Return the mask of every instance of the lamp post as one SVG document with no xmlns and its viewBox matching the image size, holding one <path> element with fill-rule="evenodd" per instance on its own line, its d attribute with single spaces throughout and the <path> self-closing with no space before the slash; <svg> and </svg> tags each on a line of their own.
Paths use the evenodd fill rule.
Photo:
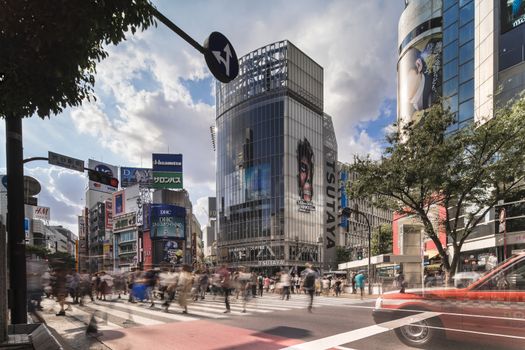
<svg viewBox="0 0 525 350">
<path fill-rule="evenodd" d="M 359 211 L 358 206 L 359 205 L 355 204 L 353 209 L 347 207 L 343 208 L 342 213 L 344 215 L 348 217 L 353 213 L 355 215 L 356 221 L 359 215 L 363 216 L 367 224 L 368 230 L 368 264 L 367 268 L 368 278 L 368 290 L 369 294 L 372 294 L 371 285 L 371 226 L 369 221 L 365 213 Z"/>
</svg>

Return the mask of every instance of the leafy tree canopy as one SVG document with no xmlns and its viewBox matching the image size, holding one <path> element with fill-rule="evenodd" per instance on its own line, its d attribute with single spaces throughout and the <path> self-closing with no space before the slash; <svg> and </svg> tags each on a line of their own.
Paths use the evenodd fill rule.
<svg viewBox="0 0 525 350">
<path fill-rule="evenodd" d="M 137 29 L 143 30 L 153 24 L 152 8 L 148 0 L 63 0 L 45 1 L 23 0 L 0 0 L 0 117 L 30 117 L 36 112 L 41 118 L 59 113 L 68 106 L 79 106 L 84 99 L 93 97 L 93 89 L 95 81 L 96 63 L 107 57 L 104 45 L 117 44 L 124 40 L 127 32 L 135 33 Z"/>
<path fill-rule="evenodd" d="M 393 233 L 391 224 L 384 224 L 373 228 L 371 242 L 371 246 L 372 256 L 383 254 L 387 254 L 392 253 L 393 248 L 392 245 L 392 237 Z"/>
<path fill-rule="evenodd" d="M 374 199 L 377 205 L 393 209 L 400 213 L 417 217 L 423 225 L 427 234 L 436 245 L 450 276 L 454 274 L 458 263 L 459 253 L 464 242 L 484 219 L 485 215 L 501 200 L 524 195 L 525 133 L 525 99 L 521 98 L 508 106 L 498 109 L 493 118 L 484 124 L 464 128 L 454 133 L 447 133 L 447 129 L 454 121 L 453 115 L 438 104 L 423 113 L 421 120 L 416 124 L 410 124 L 388 136 L 388 145 L 380 161 L 357 157 L 352 167 L 358 179 L 347 189 L 352 198 L 363 198 Z M 438 227 L 444 228 L 453 250 L 452 260 L 448 260 L 446 248 L 438 238 Z M 435 213 L 436 208 L 446 211 L 444 220 L 436 220 Z"/>
</svg>

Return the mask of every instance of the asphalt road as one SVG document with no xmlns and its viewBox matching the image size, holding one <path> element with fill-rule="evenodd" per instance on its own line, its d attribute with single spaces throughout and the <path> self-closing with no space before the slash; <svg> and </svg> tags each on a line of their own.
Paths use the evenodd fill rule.
<svg viewBox="0 0 525 350">
<path fill-rule="evenodd" d="M 267 314 L 249 316 L 242 319 L 237 318 L 214 321 L 216 322 L 232 326 L 254 330 L 259 332 L 289 338 L 297 339 L 306 342 L 364 328 L 375 324 L 372 316 L 373 300 L 362 303 L 340 307 L 334 307 L 326 306 L 315 308 L 312 313 L 308 313 L 305 306 L 305 310 L 294 310 L 278 312 Z M 340 348 L 358 349 L 399 350 L 414 349 L 403 344 L 397 337 L 393 330 L 376 335 L 372 335 L 350 343 L 340 344 Z M 461 343 L 445 340 L 432 347 L 433 350 L 495 350 L 500 348 L 481 346 L 477 344 Z M 286 301 L 278 301 L 278 303 L 286 303 Z"/>
</svg>

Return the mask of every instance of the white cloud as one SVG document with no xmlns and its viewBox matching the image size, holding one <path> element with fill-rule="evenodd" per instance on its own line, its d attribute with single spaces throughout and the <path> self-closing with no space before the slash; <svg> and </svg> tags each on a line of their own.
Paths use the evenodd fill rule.
<svg viewBox="0 0 525 350">
<path fill-rule="evenodd" d="M 154 2 L 163 13 L 200 43 L 214 30 L 222 32 L 230 39 L 239 56 L 272 42 L 288 39 L 324 67 L 325 111 L 332 116 L 338 139 L 340 158 L 346 161 L 351 160 L 352 155 L 369 153 L 376 158 L 380 155 L 380 142 L 371 138 L 367 132 L 357 130 L 379 115 L 383 100 L 395 97 L 397 47 L 397 22 L 403 6 L 401 1 L 381 0 L 374 1 L 322 0 L 271 0 L 264 2 L 233 0 L 226 2 L 175 2 L 158 0 Z M 135 35 L 116 47 L 109 47 L 109 57 L 97 65 L 96 86 L 97 100 L 65 113 L 61 118 L 71 118 L 69 123 L 52 123 L 70 129 L 57 129 L 56 134 L 78 143 L 75 148 L 75 157 L 85 158 L 103 154 L 104 160 L 119 165 L 150 166 L 151 152 L 184 153 L 184 182 L 191 195 L 199 221 L 205 217 L 200 216 L 206 197 L 215 195 L 215 155 L 212 150 L 209 126 L 215 124 L 215 107 L 192 100 L 191 93 L 180 81 L 202 79 L 210 76 L 202 55 L 160 23 L 156 27 Z M 45 179 L 42 185 L 50 187 L 41 196 L 57 207 L 57 222 L 75 222 L 72 214 L 81 204 L 79 192 L 68 184 L 73 178 L 54 169 L 49 172 L 39 170 Z M 42 151 L 46 140 L 33 131 L 30 138 L 25 140 L 25 149 Z M 215 93 L 213 85 L 209 92 L 213 97 Z"/>
</svg>

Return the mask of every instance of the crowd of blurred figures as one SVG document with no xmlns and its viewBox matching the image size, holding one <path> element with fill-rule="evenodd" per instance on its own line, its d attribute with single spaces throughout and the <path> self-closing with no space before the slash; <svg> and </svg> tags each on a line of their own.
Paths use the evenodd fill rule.
<svg viewBox="0 0 525 350">
<path fill-rule="evenodd" d="M 70 304 L 82 305 L 87 302 L 104 301 L 127 298 L 130 303 L 149 303 L 151 308 L 155 308 L 155 301 L 161 301 L 162 310 L 168 312 L 172 303 L 176 302 L 184 314 L 188 312 L 188 304 L 209 298 L 224 300 L 226 314 L 230 311 L 230 297 L 242 301 L 244 313 L 248 301 L 269 293 L 278 294 L 284 300 L 289 300 L 293 294 L 302 293 L 310 295 L 311 299 L 308 308 L 311 312 L 313 297 L 322 295 L 340 296 L 347 279 L 335 276 L 322 276 L 308 264 L 299 273 L 297 269 L 284 269 L 272 275 L 265 274 L 242 267 L 231 268 L 226 265 L 212 268 L 206 267 L 192 269 L 188 264 L 177 267 L 161 267 L 144 271 L 136 269 L 121 273 L 101 271 L 96 273 L 80 272 L 56 264 L 50 268 L 41 262 L 28 262 L 28 305 L 30 309 L 41 309 L 42 298 L 55 298 L 61 307 L 57 316 L 64 316 Z"/>
</svg>

